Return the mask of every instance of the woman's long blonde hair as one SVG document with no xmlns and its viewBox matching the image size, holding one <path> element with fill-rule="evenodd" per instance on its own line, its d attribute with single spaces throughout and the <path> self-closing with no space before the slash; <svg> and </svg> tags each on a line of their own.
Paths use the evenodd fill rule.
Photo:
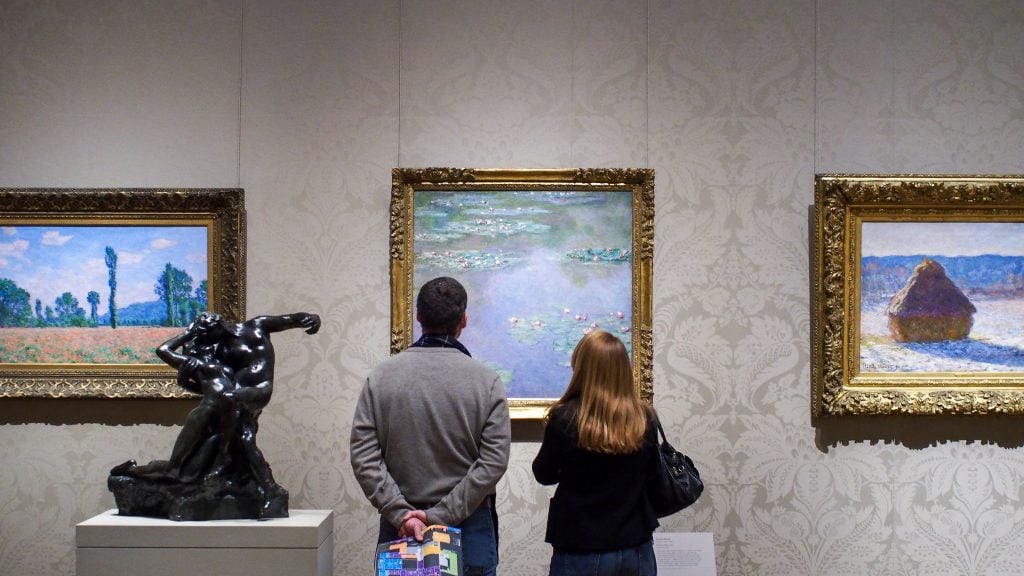
<svg viewBox="0 0 1024 576">
<path fill-rule="evenodd" d="M 613 335 L 602 330 L 594 330 L 582 338 L 574 350 L 571 361 L 573 372 L 568 386 L 563 396 L 551 407 L 554 409 L 574 399 L 579 398 L 578 429 L 580 447 L 591 451 L 610 454 L 623 454 L 635 452 L 641 448 L 647 426 L 648 408 L 636 393 L 628 353 L 622 341 Z"/>
</svg>

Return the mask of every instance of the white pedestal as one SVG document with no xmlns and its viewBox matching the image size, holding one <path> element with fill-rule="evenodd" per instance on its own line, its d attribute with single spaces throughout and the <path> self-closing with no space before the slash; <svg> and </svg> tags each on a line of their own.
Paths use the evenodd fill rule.
<svg viewBox="0 0 1024 576">
<path fill-rule="evenodd" d="M 76 576 L 196 576 L 206 574 L 220 576 L 333 576 L 333 510 L 290 510 L 288 518 L 261 520 L 224 520 L 180 522 L 134 516 L 119 516 L 115 508 L 76 525 Z"/>
</svg>

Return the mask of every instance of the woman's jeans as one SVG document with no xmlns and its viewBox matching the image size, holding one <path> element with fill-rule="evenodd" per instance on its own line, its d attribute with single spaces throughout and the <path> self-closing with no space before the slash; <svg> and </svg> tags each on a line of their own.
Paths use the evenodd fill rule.
<svg viewBox="0 0 1024 576">
<path fill-rule="evenodd" d="M 652 540 L 644 544 L 635 547 L 599 553 L 575 553 L 555 550 L 551 560 L 549 576 L 657 576 L 657 567 Z"/>
<path fill-rule="evenodd" d="M 492 507 L 482 506 L 457 526 L 462 532 L 463 567 L 466 576 L 495 576 L 498 559 L 497 519 Z M 398 538 L 398 530 L 381 517 L 378 543 L 388 542 Z"/>
</svg>

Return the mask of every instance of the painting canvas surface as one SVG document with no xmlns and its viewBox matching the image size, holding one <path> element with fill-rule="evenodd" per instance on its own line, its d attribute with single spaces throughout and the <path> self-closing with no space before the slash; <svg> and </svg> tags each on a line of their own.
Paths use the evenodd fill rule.
<svg viewBox="0 0 1024 576">
<path fill-rule="evenodd" d="M 414 201 L 414 295 L 426 280 L 439 276 L 451 276 L 463 283 L 469 295 L 469 324 L 460 339 L 475 357 L 496 369 L 504 381 L 510 398 L 557 398 L 563 393 L 571 374 L 569 359 L 578 340 L 596 327 L 614 333 L 631 349 L 632 305 L 632 194 L 628 192 L 530 191 L 417 191 Z M 414 325 L 414 338 L 420 337 L 418 323 Z"/>
<path fill-rule="evenodd" d="M 860 372 L 1024 372 L 1024 254 L 1024 224 L 1008 222 L 863 222 L 861 237 L 860 282 Z M 926 258 L 939 263 L 947 276 L 967 297 L 976 309 L 968 338 L 931 342 L 897 342 L 892 336 L 886 311 L 893 297 L 907 282 L 913 272 Z"/>
<path fill-rule="evenodd" d="M 1 227 L 0 242 L 0 364 L 160 364 L 152 349 L 189 323 L 199 311 L 207 309 L 209 285 L 208 229 L 204 226 L 118 226 L 13 225 Z M 116 327 L 112 326 L 110 293 L 114 293 Z M 113 287 L 110 268 L 114 268 Z M 108 249 L 116 256 L 110 259 Z"/>
</svg>

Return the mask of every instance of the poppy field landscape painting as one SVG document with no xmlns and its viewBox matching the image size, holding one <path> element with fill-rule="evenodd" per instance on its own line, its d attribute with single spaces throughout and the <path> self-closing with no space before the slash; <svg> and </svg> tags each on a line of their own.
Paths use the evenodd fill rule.
<svg viewBox="0 0 1024 576">
<path fill-rule="evenodd" d="M 0 397 L 174 397 L 186 394 L 174 384 L 174 371 L 158 359 L 154 349 L 171 337 L 182 332 L 202 311 L 211 310 L 236 319 L 244 314 L 244 224 L 243 191 L 235 189 L 0 189 Z"/>
<path fill-rule="evenodd" d="M 651 173 L 629 173 L 637 183 L 620 178 L 624 173 L 613 171 L 590 173 L 591 180 L 573 171 L 399 171 L 393 191 L 392 228 L 402 231 L 394 245 L 392 274 L 393 308 L 405 312 L 393 318 L 393 352 L 420 336 L 418 323 L 412 322 L 412 300 L 424 282 L 441 275 L 458 279 L 467 289 L 469 322 L 459 339 L 475 357 L 495 369 L 505 384 L 514 417 L 531 417 L 562 394 L 571 376 L 570 357 L 582 336 L 599 328 L 617 336 L 632 354 L 639 392 L 649 391 L 649 307 L 649 288 L 638 285 L 649 281 L 649 243 L 639 241 L 650 227 L 645 220 L 653 210 L 641 191 L 653 186 Z M 395 223 L 395 214 L 409 218 Z"/>
<path fill-rule="evenodd" d="M 153 350 L 208 308 L 209 277 L 208 234 L 206 226 L 100 226 L 20 225 L 0 227 L 0 350 L 0 364 L 160 364 Z"/>
</svg>

